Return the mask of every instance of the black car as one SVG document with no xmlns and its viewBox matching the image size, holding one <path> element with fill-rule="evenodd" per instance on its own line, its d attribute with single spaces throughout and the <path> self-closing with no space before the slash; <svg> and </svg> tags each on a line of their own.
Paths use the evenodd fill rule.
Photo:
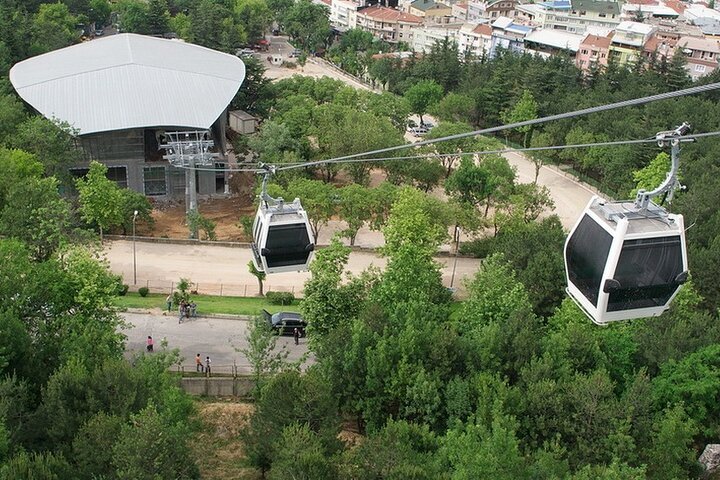
<svg viewBox="0 0 720 480">
<path fill-rule="evenodd" d="M 304 337 L 307 323 L 299 313 L 293 312 L 279 312 L 272 314 L 263 309 L 263 314 L 270 327 L 279 334 L 287 334 L 292 335 L 295 328 L 298 328 L 301 337 Z"/>
</svg>

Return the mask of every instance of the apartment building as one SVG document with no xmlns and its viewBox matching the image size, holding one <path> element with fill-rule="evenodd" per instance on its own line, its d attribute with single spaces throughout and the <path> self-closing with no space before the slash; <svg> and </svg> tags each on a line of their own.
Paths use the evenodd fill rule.
<svg viewBox="0 0 720 480">
<path fill-rule="evenodd" d="M 379 6 L 373 6 L 356 11 L 356 27 L 372 33 L 373 35 L 390 43 L 405 42 L 411 45 L 412 41 L 412 36 L 411 29 L 422 24 L 423 18 L 391 8 Z"/>
<path fill-rule="evenodd" d="M 478 24 L 465 23 L 460 29 L 458 33 L 458 47 L 460 54 L 463 58 L 481 58 L 489 56 L 492 43 L 492 28 L 488 23 Z"/>
<path fill-rule="evenodd" d="M 458 44 L 459 32 L 463 24 L 459 23 L 453 23 L 442 25 L 425 25 L 412 28 L 412 41 L 411 45 L 414 52 L 423 53 L 429 53 L 436 42 L 441 42 L 447 40 L 452 43 Z"/>
<path fill-rule="evenodd" d="M 579 46 L 575 61 L 576 66 L 585 73 L 594 67 L 603 67 L 607 66 L 609 58 L 609 51 L 612 38 L 610 37 L 588 34 L 582 41 Z"/>
<path fill-rule="evenodd" d="M 710 74 L 718 68 L 718 57 L 720 54 L 720 45 L 716 39 L 712 39 L 689 37 L 683 37 L 678 40 L 675 53 L 685 55 L 687 59 L 686 69 L 693 80 L 696 80 L 702 76 Z"/>
<path fill-rule="evenodd" d="M 624 21 L 618 25 L 612 38 L 610 46 L 610 55 L 620 65 L 630 64 L 634 63 L 643 58 L 644 46 L 657 29 L 655 26 L 638 22 Z"/>
</svg>

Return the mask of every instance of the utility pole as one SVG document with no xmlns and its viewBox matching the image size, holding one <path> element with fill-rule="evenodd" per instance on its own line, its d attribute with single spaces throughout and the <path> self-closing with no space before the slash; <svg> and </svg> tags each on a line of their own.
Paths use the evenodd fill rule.
<svg viewBox="0 0 720 480">
<path fill-rule="evenodd" d="M 197 210 L 197 196 L 196 173 L 196 167 L 213 167 L 215 161 L 220 155 L 209 150 L 215 145 L 208 130 L 200 131 L 164 132 L 165 141 L 158 149 L 164 149 L 166 153 L 163 157 L 173 166 L 185 169 L 186 215 Z M 196 238 L 196 232 L 191 230 L 189 238 Z"/>
</svg>

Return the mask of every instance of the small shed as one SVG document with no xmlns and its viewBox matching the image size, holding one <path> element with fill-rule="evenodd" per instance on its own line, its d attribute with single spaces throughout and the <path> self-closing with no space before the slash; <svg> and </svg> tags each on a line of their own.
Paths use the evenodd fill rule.
<svg viewBox="0 0 720 480">
<path fill-rule="evenodd" d="M 258 122 L 257 118 L 242 110 L 229 111 L 229 128 L 240 134 L 252 134 L 256 132 Z"/>
</svg>

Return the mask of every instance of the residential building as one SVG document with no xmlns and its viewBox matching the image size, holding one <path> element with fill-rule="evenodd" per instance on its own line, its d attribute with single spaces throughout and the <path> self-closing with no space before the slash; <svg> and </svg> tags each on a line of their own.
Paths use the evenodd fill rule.
<svg viewBox="0 0 720 480">
<path fill-rule="evenodd" d="M 467 8 L 467 3 L 455 3 L 452 7 L 452 12 L 451 14 L 454 20 L 455 21 L 466 22 L 468 13 Z"/>
<path fill-rule="evenodd" d="M 651 36 L 657 29 L 655 26 L 642 23 L 628 21 L 624 21 L 618 25 L 612 38 L 610 49 L 610 54 L 620 65 L 631 64 L 643 58 L 644 46 Z"/>
<path fill-rule="evenodd" d="M 458 36 L 458 47 L 460 54 L 463 58 L 481 58 L 489 56 L 492 43 L 492 28 L 488 23 L 478 24 L 465 23 L 460 29 Z"/>
<path fill-rule="evenodd" d="M 534 30 L 526 35 L 524 39 L 524 47 L 526 52 L 536 54 L 546 58 L 552 55 L 564 56 L 574 60 L 584 37 L 580 35 L 557 30 Z"/>
<path fill-rule="evenodd" d="M 718 57 L 720 54 L 720 46 L 717 40 L 691 37 L 683 37 L 678 40 L 675 54 L 684 54 L 687 58 L 686 68 L 693 81 L 703 76 L 710 74 L 718 68 Z"/>
<path fill-rule="evenodd" d="M 575 62 L 577 67 L 585 73 L 594 67 L 599 68 L 607 66 L 609 57 L 609 50 L 611 42 L 611 37 L 588 34 L 580 43 Z"/>
<path fill-rule="evenodd" d="M 429 53 L 434 45 L 438 42 L 446 40 L 457 45 L 460 29 L 463 24 L 457 23 L 452 24 L 438 25 L 424 25 L 412 28 L 412 49 L 416 52 Z"/>
<path fill-rule="evenodd" d="M 621 6 L 621 19 L 626 20 L 635 21 L 643 23 L 648 19 L 677 19 L 680 13 L 657 0 L 629 0 Z"/>
<path fill-rule="evenodd" d="M 329 19 L 332 26 L 340 32 L 344 32 L 355 27 L 356 17 L 356 13 L 358 6 L 356 3 L 348 0 L 332 0 Z"/>
<path fill-rule="evenodd" d="M 597 30 L 589 31 L 595 28 L 601 28 L 610 31 L 620 23 L 620 3 L 616 1 L 594 0 L 551 0 L 536 4 L 538 8 L 531 10 L 523 6 L 522 12 L 519 16 L 526 17 L 532 15 L 534 24 L 544 29 L 553 29 L 566 31 L 579 34 L 590 33 L 597 34 Z"/>
<path fill-rule="evenodd" d="M 490 51 L 490 57 L 493 57 L 499 49 L 508 50 L 513 52 L 520 53 L 524 51 L 524 37 L 533 31 L 533 27 L 518 24 L 514 23 L 512 19 L 505 17 L 500 17 L 491 24 L 492 32 Z"/>
<path fill-rule="evenodd" d="M 649 40 L 644 44 L 644 55 L 647 62 L 653 61 L 658 62 L 664 59 L 669 60 L 675 51 L 675 47 L 679 39 L 685 36 L 689 36 L 703 38 L 702 30 L 698 27 L 678 20 L 660 19 L 649 18 L 644 23 L 655 26 L 656 30 Z"/>
<path fill-rule="evenodd" d="M 372 6 L 357 11 L 356 16 L 356 27 L 370 32 L 376 37 L 391 43 L 405 42 L 411 45 L 412 41 L 411 28 L 422 24 L 424 19 L 409 13 L 386 7 L 378 6 Z"/>
<path fill-rule="evenodd" d="M 468 1 L 468 21 L 473 22 L 478 22 L 482 19 L 486 19 L 493 21 L 502 16 L 510 18 L 515 17 L 515 8 L 517 4 L 517 0 L 492 0 L 488 1 Z"/>
<path fill-rule="evenodd" d="M 245 66 L 240 58 L 189 43 L 133 34 L 118 34 L 60 49 L 19 62 L 10 69 L 9 78 L 20 97 L 45 117 L 66 122 L 77 131 L 77 142 L 85 160 L 69 168 L 73 175 L 82 176 L 87 172 L 90 160 L 96 160 L 108 166 L 108 176 L 122 186 L 154 197 L 183 197 L 192 178 L 185 174 L 191 170 L 171 166 L 158 149 L 166 132 L 210 130 L 219 156 L 214 171 L 193 171 L 197 194 L 225 193 L 228 179 L 225 164 L 225 133 L 227 122 L 227 107 L 238 91 L 245 77 Z"/>
<path fill-rule="evenodd" d="M 426 24 L 439 23 L 449 23 L 452 17 L 452 8 L 448 5 L 436 2 L 433 0 L 416 0 L 408 5 L 408 13 L 416 16 L 422 18 Z"/>
<path fill-rule="evenodd" d="M 705 37 L 711 37 L 720 38 L 720 21 L 714 19 L 706 18 L 698 18 L 693 21 L 694 25 L 697 26 Z"/>
</svg>

